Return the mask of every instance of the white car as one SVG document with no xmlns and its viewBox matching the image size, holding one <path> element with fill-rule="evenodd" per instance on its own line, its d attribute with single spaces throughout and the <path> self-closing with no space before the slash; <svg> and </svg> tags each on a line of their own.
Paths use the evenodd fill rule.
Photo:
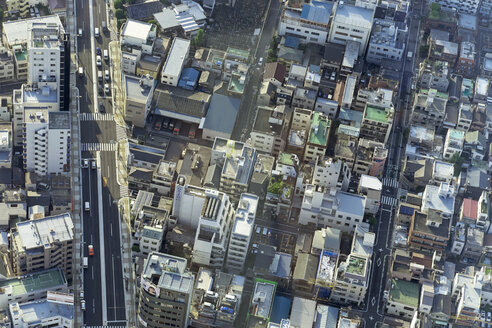
<svg viewBox="0 0 492 328">
<path fill-rule="evenodd" d="M 105 70 L 105 77 L 106 81 L 109 81 L 110 79 L 109 70 Z"/>
<path fill-rule="evenodd" d="M 100 67 L 101 65 L 102 67 L 102 63 L 101 56 L 97 55 L 96 58 L 96 65 Z"/>
<path fill-rule="evenodd" d="M 110 92 L 109 84 L 107 82 L 104 86 L 105 93 L 109 94 Z"/>
<path fill-rule="evenodd" d="M 84 312 L 86 309 L 86 305 L 85 300 L 81 300 L 81 308 Z"/>
<path fill-rule="evenodd" d="M 83 159 L 82 166 L 84 168 L 88 168 L 89 166 L 89 160 L 87 159 Z"/>
<path fill-rule="evenodd" d="M 78 31 L 78 36 L 82 36 L 82 30 L 83 32 L 82 28 L 79 28 Z"/>
</svg>

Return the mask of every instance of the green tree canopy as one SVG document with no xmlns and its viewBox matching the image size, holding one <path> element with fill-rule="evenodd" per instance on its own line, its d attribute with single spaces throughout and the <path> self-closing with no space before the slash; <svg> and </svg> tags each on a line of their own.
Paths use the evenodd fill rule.
<svg viewBox="0 0 492 328">
<path fill-rule="evenodd" d="M 120 9 L 116 9 L 115 14 L 116 18 L 119 19 L 123 19 L 125 18 L 125 14 L 124 10 L 119 8 Z"/>
</svg>

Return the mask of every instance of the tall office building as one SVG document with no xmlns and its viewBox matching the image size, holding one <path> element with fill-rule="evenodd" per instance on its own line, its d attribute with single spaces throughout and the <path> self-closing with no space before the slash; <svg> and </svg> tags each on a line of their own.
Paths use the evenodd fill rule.
<svg viewBox="0 0 492 328">
<path fill-rule="evenodd" d="M 17 223 L 15 228 L 11 229 L 11 239 L 10 252 L 13 270 L 16 275 L 21 275 L 51 268 L 61 268 L 69 281 L 72 276 L 72 272 L 74 248 L 74 227 L 71 216 L 68 212 L 64 214 L 21 222 Z"/>
<path fill-rule="evenodd" d="M 187 269 L 187 261 L 186 259 L 156 252 L 151 252 L 145 262 L 141 277 L 140 290 L 140 297 L 138 303 L 137 318 L 138 316 L 138 327 L 154 328 L 167 327 L 185 328 L 188 327 L 188 318 L 191 305 L 194 282 L 194 276 Z"/>
</svg>

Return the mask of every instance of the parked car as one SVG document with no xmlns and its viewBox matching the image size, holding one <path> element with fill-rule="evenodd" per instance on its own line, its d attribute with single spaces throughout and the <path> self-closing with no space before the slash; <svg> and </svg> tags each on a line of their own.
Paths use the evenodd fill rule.
<svg viewBox="0 0 492 328">
<path fill-rule="evenodd" d="M 98 46 L 96 49 L 96 53 L 97 55 L 101 55 L 101 50 Z"/>
<path fill-rule="evenodd" d="M 102 56 L 98 55 L 96 57 L 96 64 L 99 68 L 100 67 L 102 66 L 102 62 L 101 57 Z"/>
<path fill-rule="evenodd" d="M 108 83 L 105 83 L 104 88 L 106 94 L 110 94 L 110 90 L 109 85 Z"/>
<path fill-rule="evenodd" d="M 109 70 L 105 70 L 105 74 L 104 75 L 107 82 L 108 80 L 109 82 L 110 78 Z"/>
<path fill-rule="evenodd" d="M 93 245 L 88 245 L 88 252 L 89 256 L 94 256 L 94 249 Z"/>
<path fill-rule="evenodd" d="M 89 167 L 89 163 L 88 159 L 83 159 L 82 163 L 82 167 L 84 168 L 88 168 Z"/>
</svg>

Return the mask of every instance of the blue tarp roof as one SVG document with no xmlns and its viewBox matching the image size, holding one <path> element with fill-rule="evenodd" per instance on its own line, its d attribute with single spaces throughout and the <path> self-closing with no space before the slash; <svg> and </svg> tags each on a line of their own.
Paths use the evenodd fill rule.
<svg viewBox="0 0 492 328">
<path fill-rule="evenodd" d="M 199 75 L 200 73 L 199 71 L 193 68 L 184 68 L 182 72 L 181 77 L 178 83 L 178 87 L 183 88 L 189 90 L 194 90 L 197 84 Z"/>
<path fill-rule="evenodd" d="M 287 47 L 291 48 L 298 49 L 299 43 L 299 38 L 292 36 L 286 36 L 285 39 L 284 46 Z"/>
</svg>

